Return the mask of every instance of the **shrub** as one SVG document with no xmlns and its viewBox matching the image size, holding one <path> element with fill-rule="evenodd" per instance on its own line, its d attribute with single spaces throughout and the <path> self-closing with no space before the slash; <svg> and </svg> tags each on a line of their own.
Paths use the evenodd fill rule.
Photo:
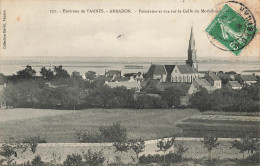
<svg viewBox="0 0 260 166">
<path fill-rule="evenodd" d="M 78 154 L 70 154 L 72 155 L 68 155 L 66 159 L 63 163 L 64 166 L 83 166 L 82 156 Z"/>
<path fill-rule="evenodd" d="M 174 163 L 179 162 L 183 159 L 181 159 L 181 155 L 179 155 L 171 152 L 167 154 L 166 155 L 165 157 L 166 163 Z"/>
<path fill-rule="evenodd" d="M 12 154 L 13 155 L 16 155 L 15 147 L 12 146 L 8 144 L 3 144 L 1 147 L 0 155 L 6 158 L 0 162 L 4 162 L 5 160 L 9 166 L 10 165 L 13 159 L 11 159 Z M 1 164 L 3 163 L 0 163 Z"/>
<path fill-rule="evenodd" d="M 32 161 L 31 164 L 34 166 L 43 166 L 46 164 L 40 159 L 42 158 L 38 155 L 36 156 L 35 157 Z"/>
<path fill-rule="evenodd" d="M 101 135 L 96 135 L 91 132 L 87 130 L 79 130 L 77 131 L 76 129 L 75 135 L 76 136 L 74 136 L 76 140 L 80 143 L 95 143 L 102 142 L 102 140 Z"/>
<path fill-rule="evenodd" d="M 162 163 L 163 161 L 163 156 L 158 154 L 154 155 L 150 155 L 150 154 L 146 156 L 144 155 L 140 156 L 139 159 L 139 163 L 141 164 L 148 165 L 146 164 L 157 163 Z"/>
<path fill-rule="evenodd" d="M 90 149 L 89 148 L 88 153 L 84 156 L 84 160 L 85 159 L 87 164 L 91 166 L 98 166 L 103 164 L 105 160 L 105 158 L 102 151 L 92 153 Z"/>
<path fill-rule="evenodd" d="M 111 126 L 105 127 L 100 127 L 101 136 L 104 143 L 105 142 L 125 142 L 127 138 L 126 128 L 122 127 L 120 123 L 115 123 Z"/>
<path fill-rule="evenodd" d="M 164 163 L 165 165 L 164 160 L 164 156 L 162 155 L 157 154 L 153 155 L 150 155 L 150 154 L 146 156 L 144 155 L 140 156 L 139 159 L 139 163 L 142 164 L 147 165 L 153 163 Z M 165 162 L 168 163 L 173 163 L 180 162 L 181 160 L 181 156 L 171 152 L 165 155 Z"/>
</svg>

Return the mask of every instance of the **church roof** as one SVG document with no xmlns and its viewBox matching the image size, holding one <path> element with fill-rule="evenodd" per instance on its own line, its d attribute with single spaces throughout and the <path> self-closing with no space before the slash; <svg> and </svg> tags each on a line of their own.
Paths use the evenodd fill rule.
<svg viewBox="0 0 260 166">
<path fill-rule="evenodd" d="M 180 73 L 185 74 L 198 73 L 195 69 L 188 65 L 177 65 L 178 69 L 179 69 Z"/>
<path fill-rule="evenodd" d="M 176 65 L 165 65 L 165 67 L 167 74 L 171 74 Z"/>
<path fill-rule="evenodd" d="M 165 68 L 164 65 L 156 65 L 152 64 L 147 73 L 148 76 L 159 75 L 163 74 L 166 75 L 167 73 Z"/>
</svg>

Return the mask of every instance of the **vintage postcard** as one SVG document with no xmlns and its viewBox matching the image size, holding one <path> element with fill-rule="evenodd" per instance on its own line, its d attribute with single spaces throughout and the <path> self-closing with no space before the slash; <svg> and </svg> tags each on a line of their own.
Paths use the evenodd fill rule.
<svg viewBox="0 0 260 166">
<path fill-rule="evenodd" d="M 192 166 L 196 165 L 211 166 L 260 165 L 260 160 L 260 46 L 260 37 L 259 33 L 260 17 L 259 9 L 260 1 L 232 0 L 108 0 L 58 0 L 54 1 L 36 0 L 0 0 L 0 165 L 35 166 L 82 166 L 117 165 L 128 166 L 165 165 L 172 166 L 179 165 Z"/>
</svg>

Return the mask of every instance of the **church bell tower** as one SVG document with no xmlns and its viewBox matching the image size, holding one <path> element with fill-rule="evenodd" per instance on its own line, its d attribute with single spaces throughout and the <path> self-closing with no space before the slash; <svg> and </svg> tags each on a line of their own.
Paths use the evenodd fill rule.
<svg viewBox="0 0 260 166">
<path fill-rule="evenodd" d="M 197 51 L 195 47 L 195 41 L 193 33 L 193 27 L 191 27 L 191 31 L 190 36 L 188 50 L 188 60 L 186 60 L 186 64 L 191 66 L 193 68 L 197 70 L 198 70 L 198 61 L 196 59 L 196 51 Z"/>
</svg>

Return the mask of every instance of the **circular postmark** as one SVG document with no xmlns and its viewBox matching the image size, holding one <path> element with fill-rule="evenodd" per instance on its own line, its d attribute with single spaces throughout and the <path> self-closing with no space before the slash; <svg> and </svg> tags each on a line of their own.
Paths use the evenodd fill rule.
<svg viewBox="0 0 260 166">
<path fill-rule="evenodd" d="M 211 43 L 216 47 L 224 51 L 231 51 L 237 55 L 243 50 L 243 48 L 247 46 L 254 37 L 257 30 L 256 25 L 256 21 L 254 16 L 247 6 L 239 2 L 233 1 L 228 1 L 217 4 L 214 8 L 219 11 L 216 16 L 212 16 L 212 20 L 206 29 L 207 35 Z"/>
</svg>

